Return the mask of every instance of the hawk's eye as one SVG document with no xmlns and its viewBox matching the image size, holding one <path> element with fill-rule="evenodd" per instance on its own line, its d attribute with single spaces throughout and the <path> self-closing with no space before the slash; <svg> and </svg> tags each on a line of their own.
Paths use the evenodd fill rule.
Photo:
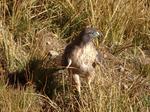
<svg viewBox="0 0 150 112">
<path fill-rule="evenodd" d="M 90 34 L 94 35 L 95 32 L 89 31 L 88 34 Z"/>
<path fill-rule="evenodd" d="M 94 32 L 89 32 L 92 34 L 94 34 Z"/>
</svg>

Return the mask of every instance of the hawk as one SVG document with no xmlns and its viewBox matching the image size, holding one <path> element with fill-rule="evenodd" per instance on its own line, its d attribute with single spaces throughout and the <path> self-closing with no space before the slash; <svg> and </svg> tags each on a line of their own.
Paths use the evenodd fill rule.
<svg viewBox="0 0 150 112">
<path fill-rule="evenodd" d="M 80 77 L 82 77 L 86 78 L 88 84 L 91 91 L 91 83 L 94 78 L 95 74 L 95 64 L 100 62 L 100 53 L 99 53 L 94 45 L 92 40 L 97 37 L 102 35 L 94 28 L 84 28 L 76 38 L 68 45 L 66 47 L 63 54 L 62 59 L 62 66 L 65 66 L 69 71 L 69 72 L 72 76 L 76 86 L 76 88 L 80 95 L 81 91 L 81 86 Z"/>
</svg>

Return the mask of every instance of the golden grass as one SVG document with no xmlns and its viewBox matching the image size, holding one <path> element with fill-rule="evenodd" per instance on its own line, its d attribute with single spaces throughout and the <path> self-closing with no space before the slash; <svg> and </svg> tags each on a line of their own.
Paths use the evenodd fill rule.
<svg viewBox="0 0 150 112">
<path fill-rule="evenodd" d="M 26 0 L 22 1 L 12 0 L 0 0 L 0 51 L 0 77 L 4 75 L 5 76 L 10 73 L 18 73 L 18 71 L 30 77 L 29 80 L 34 85 L 43 87 L 38 90 L 44 94 L 42 95 L 37 93 L 36 88 L 28 87 L 25 89 L 16 89 L 7 87 L 7 81 L 1 78 L 0 85 L 0 111 L 5 112 L 15 112 L 22 111 L 26 112 L 33 111 L 31 112 L 45 111 L 68 112 L 72 111 L 91 112 L 150 112 L 150 53 L 150 2 L 147 0 L 76 0 L 43 0 L 39 1 L 35 0 Z M 105 58 L 104 58 L 101 66 L 97 68 L 97 76 L 93 83 L 93 91 L 91 94 L 85 84 L 83 84 L 81 101 L 79 102 L 73 93 L 70 84 L 67 73 L 63 71 L 63 72 L 56 76 L 56 78 L 52 77 L 42 77 L 55 71 L 55 67 L 51 68 L 52 64 L 51 59 L 47 56 L 48 52 L 43 46 L 46 44 L 44 40 L 47 38 L 44 34 L 52 34 L 56 36 L 56 39 L 48 40 L 54 45 L 51 49 L 55 50 L 61 53 L 63 49 L 64 45 L 60 45 L 65 41 L 68 42 L 78 34 L 82 28 L 89 25 L 95 27 L 103 33 L 104 37 L 101 39 L 97 39 L 95 43 Z M 47 31 L 40 36 L 36 34 L 44 30 Z M 123 71 L 119 68 L 124 67 Z M 31 61 L 35 62 L 30 65 Z M 104 45 L 104 49 L 100 48 Z M 47 96 L 48 96 L 52 99 L 50 100 Z"/>
</svg>

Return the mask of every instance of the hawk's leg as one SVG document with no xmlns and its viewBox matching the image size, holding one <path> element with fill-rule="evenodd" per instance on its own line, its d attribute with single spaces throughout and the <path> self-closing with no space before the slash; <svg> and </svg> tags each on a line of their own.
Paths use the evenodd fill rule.
<svg viewBox="0 0 150 112">
<path fill-rule="evenodd" d="M 76 88 L 80 96 L 81 92 L 81 87 L 80 76 L 77 74 L 73 74 L 73 79 L 75 83 Z"/>
<path fill-rule="evenodd" d="M 87 81 L 90 91 L 92 92 L 91 82 L 92 82 L 95 76 L 95 73 L 91 73 L 93 74 L 89 74 L 87 77 Z"/>
</svg>

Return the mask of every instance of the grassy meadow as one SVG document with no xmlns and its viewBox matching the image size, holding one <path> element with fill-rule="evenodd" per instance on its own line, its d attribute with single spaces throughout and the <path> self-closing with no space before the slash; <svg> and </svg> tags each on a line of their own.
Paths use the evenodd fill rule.
<svg viewBox="0 0 150 112">
<path fill-rule="evenodd" d="M 1 0 L 0 3 L 0 112 L 79 112 L 150 112 L 150 0 Z M 67 70 L 59 70 L 60 64 L 58 56 L 51 56 L 49 51 L 55 51 L 61 55 L 66 45 L 86 26 L 91 26 L 96 28 L 103 33 L 103 38 L 97 38 L 94 42 L 96 46 L 103 56 L 101 65 L 96 67 L 96 77 L 92 84 L 93 91 L 91 93 L 89 90 L 86 83 L 82 82 L 82 96 L 79 102 L 71 86 L 71 82 Z"/>
</svg>

